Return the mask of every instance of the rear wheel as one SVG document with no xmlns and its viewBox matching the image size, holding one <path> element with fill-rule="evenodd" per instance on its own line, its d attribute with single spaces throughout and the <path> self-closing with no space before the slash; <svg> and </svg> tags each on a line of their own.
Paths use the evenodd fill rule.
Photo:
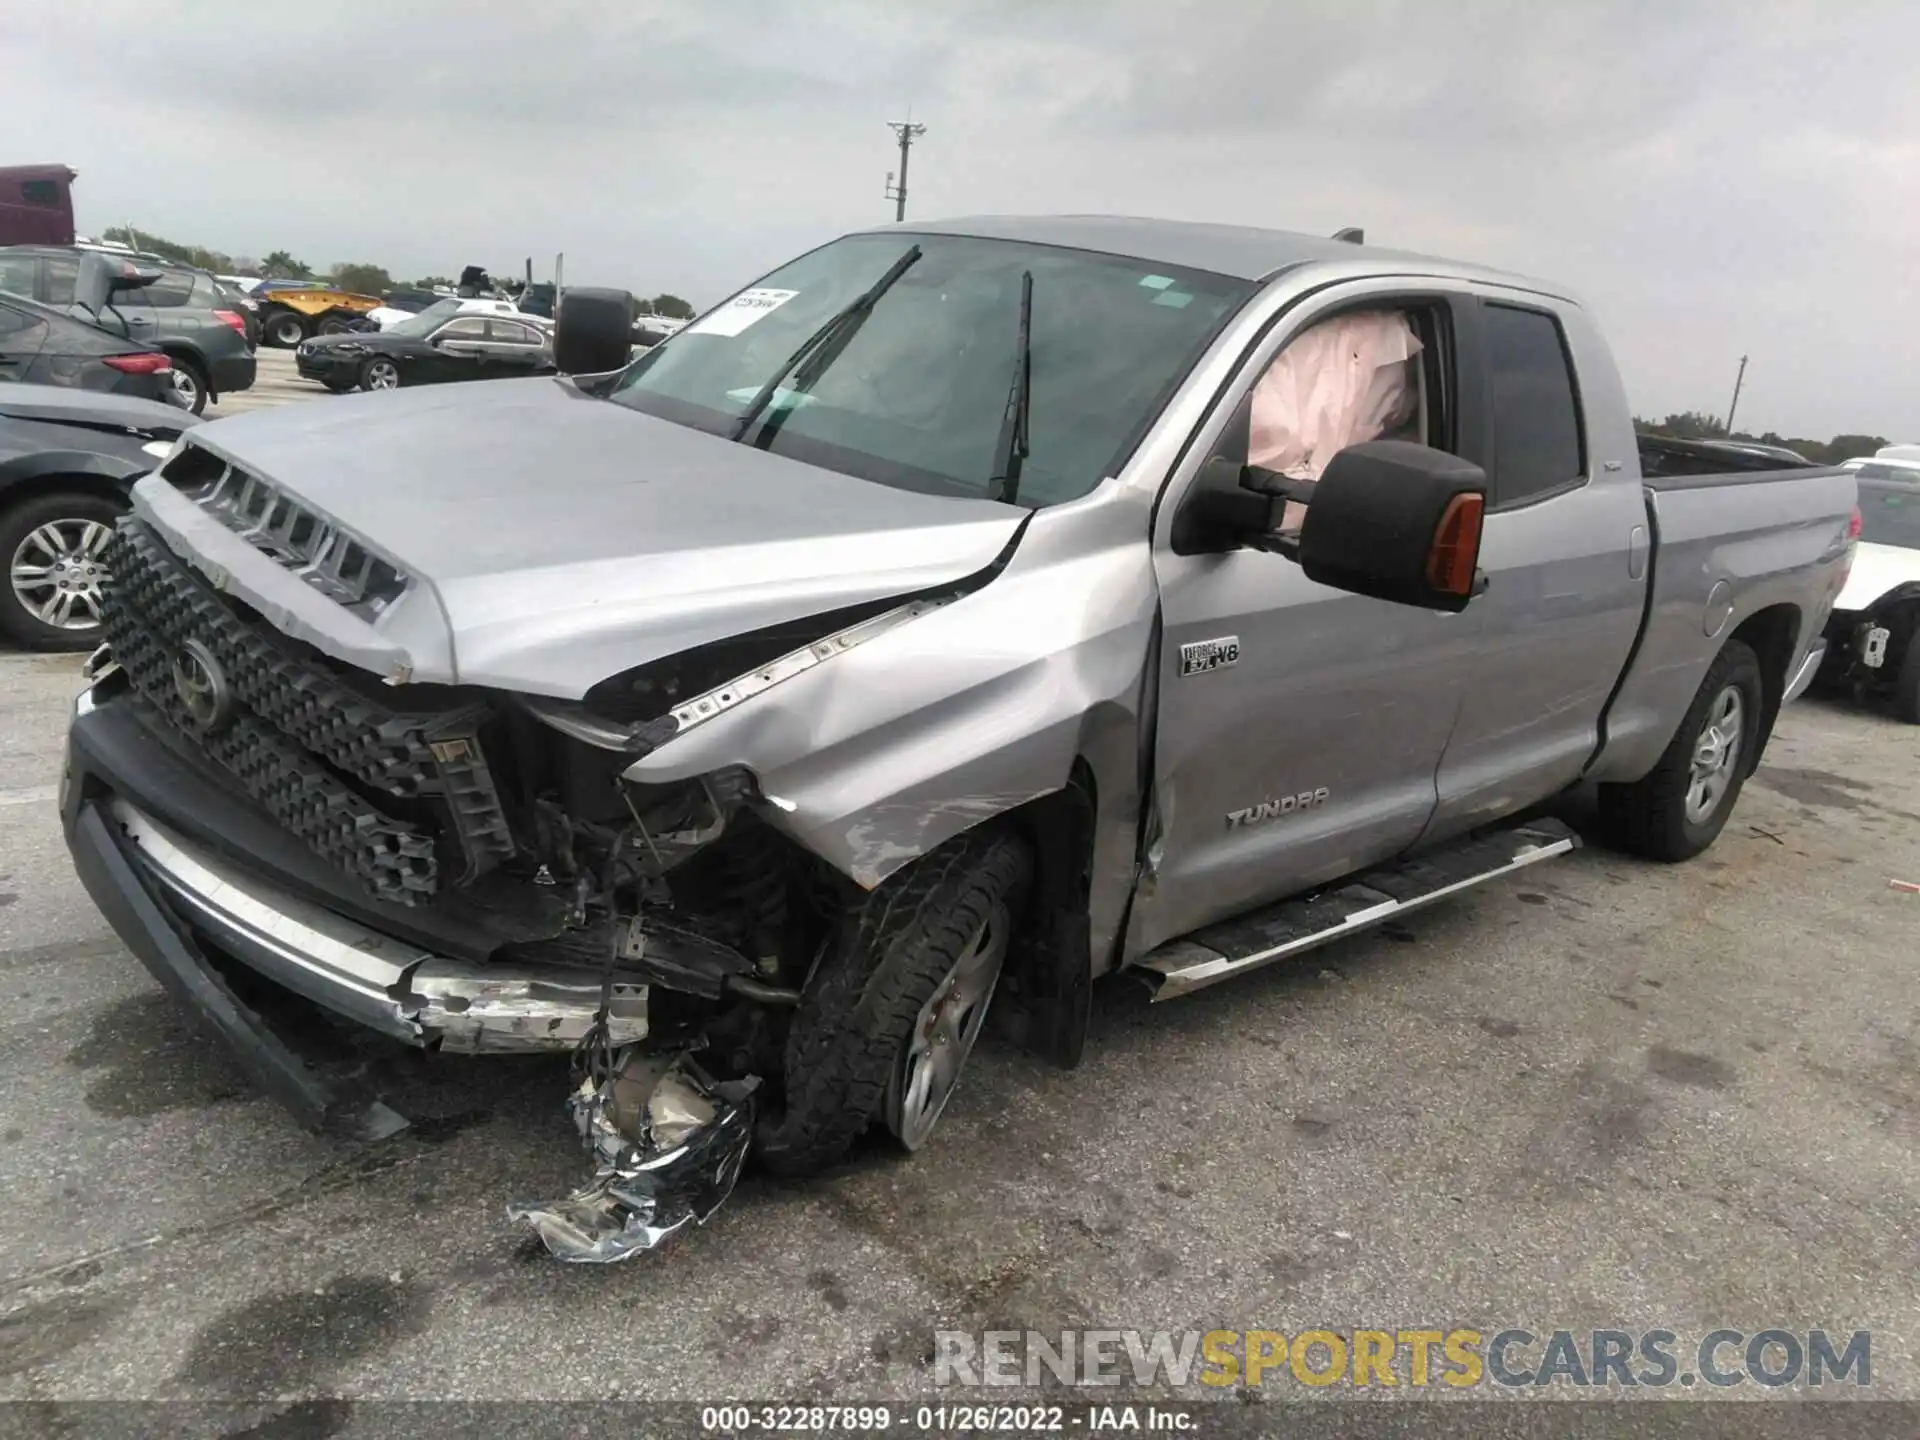
<svg viewBox="0 0 1920 1440">
<path fill-rule="evenodd" d="M 80 491 L 40 494 L 0 513 L 0 555 L 9 563 L 9 583 L 0 593 L 0 632 L 24 648 L 43 651 L 89 649 L 99 642 L 101 588 L 107 574 L 101 556 L 123 507 L 108 496 Z"/>
<path fill-rule="evenodd" d="M 295 348 L 307 335 L 305 319 L 296 312 L 280 308 L 268 315 L 263 321 L 262 332 L 268 343 L 281 348 Z"/>
<path fill-rule="evenodd" d="M 175 355 L 172 372 L 175 388 L 181 405 L 195 415 L 201 415 L 209 402 L 209 385 L 205 375 L 194 361 Z"/>
<path fill-rule="evenodd" d="M 1599 798 L 1601 819 L 1613 843 L 1635 854 L 1668 862 L 1690 859 L 1710 846 L 1724 827 L 1757 756 L 1764 695 L 1758 658 L 1743 641 L 1729 641 L 1715 660 L 1666 751 L 1649 775 L 1629 785 L 1602 785 Z"/>
<path fill-rule="evenodd" d="M 1894 713 L 1902 720 L 1910 724 L 1920 725 L 1920 612 L 1916 612 L 1915 619 L 1909 630 L 1902 660 L 1895 676 L 1893 695 Z"/>
<path fill-rule="evenodd" d="M 361 373 L 361 386 L 368 391 L 394 390 L 400 386 L 400 377 L 397 367 L 392 359 L 382 356 L 373 356 L 364 363 Z"/>
<path fill-rule="evenodd" d="M 757 1154 L 769 1169 L 781 1174 L 807 1174 L 836 1162 L 877 1119 L 904 1149 L 917 1150 L 929 1140 L 979 1035 L 1008 950 L 1014 916 L 1032 867 L 1029 849 L 1016 835 L 1001 833 L 961 837 L 934 851 L 849 907 L 805 987 L 787 1039 L 784 1059 L 785 1107 L 767 1114 L 759 1129 Z"/>
<path fill-rule="evenodd" d="M 331 335 L 345 333 L 351 329 L 352 317 L 330 312 L 318 322 L 316 329 L 319 335 Z"/>
</svg>

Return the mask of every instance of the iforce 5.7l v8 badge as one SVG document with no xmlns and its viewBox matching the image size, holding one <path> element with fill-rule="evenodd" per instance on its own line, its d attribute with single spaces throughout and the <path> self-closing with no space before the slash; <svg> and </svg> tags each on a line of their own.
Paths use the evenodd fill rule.
<svg viewBox="0 0 1920 1440">
<path fill-rule="evenodd" d="M 1229 636 L 1183 644 L 1180 648 L 1181 677 L 1210 672 L 1236 664 L 1240 656 L 1240 643 L 1237 636 Z"/>
</svg>

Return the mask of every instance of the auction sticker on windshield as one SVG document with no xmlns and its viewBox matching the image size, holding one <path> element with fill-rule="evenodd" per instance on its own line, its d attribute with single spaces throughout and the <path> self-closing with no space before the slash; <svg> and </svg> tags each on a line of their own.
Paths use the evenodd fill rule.
<svg viewBox="0 0 1920 1440">
<path fill-rule="evenodd" d="M 765 316 L 791 300 L 799 292 L 791 290 L 767 288 L 748 289 L 688 328 L 687 333 L 736 336 Z"/>
</svg>

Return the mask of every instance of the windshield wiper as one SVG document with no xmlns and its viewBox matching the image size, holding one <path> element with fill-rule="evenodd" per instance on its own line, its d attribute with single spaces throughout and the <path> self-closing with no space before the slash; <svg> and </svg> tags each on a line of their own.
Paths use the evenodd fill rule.
<svg viewBox="0 0 1920 1440">
<path fill-rule="evenodd" d="M 1030 453 L 1029 421 L 1031 358 L 1031 332 L 1033 277 L 1029 270 L 1022 273 L 1015 368 L 1005 412 L 996 445 L 993 470 L 989 477 L 988 498 L 1012 503 L 1016 500 L 1023 463 Z"/>
<path fill-rule="evenodd" d="M 804 377 L 805 385 L 796 380 L 796 388 L 804 389 L 839 355 L 879 299 L 922 255 L 921 249 L 916 243 L 903 253 L 872 286 L 810 334 L 761 387 L 736 422 L 728 438 L 741 441 L 778 392 L 784 381 L 818 350 Z M 767 440 L 778 427 L 777 419 L 768 421 Z"/>
</svg>

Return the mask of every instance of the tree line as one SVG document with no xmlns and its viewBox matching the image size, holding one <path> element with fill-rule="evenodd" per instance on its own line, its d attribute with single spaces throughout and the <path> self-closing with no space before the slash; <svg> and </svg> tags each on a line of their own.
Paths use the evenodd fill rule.
<svg viewBox="0 0 1920 1440">
<path fill-rule="evenodd" d="M 1757 434 L 1741 431 L 1729 433 L 1723 422 L 1702 412 L 1691 411 L 1668 415 L 1664 420 L 1656 421 L 1634 417 L 1634 426 L 1638 432 L 1681 439 L 1746 441 L 1784 447 L 1817 464 L 1836 465 L 1848 459 L 1871 456 L 1890 443 L 1885 437 L 1855 434 L 1838 435 L 1826 442 L 1796 437 L 1784 437 L 1772 431 Z"/>
<path fill-rule="evenodd" d="M 262 278 L 323 281 L 350 292 L 381 297 L 396 288 L 430 290 L 455 287 L 456 282 L 449 277 L 433 275 L 397 282 L 385 267 L 371 263 L 339 262 L 322 273 L 285 250 L 275 250 L 245 270 Z M 127 244 L 183 265 L 220 274 L 241 273 L 233 256 L 201 246 L 177 243 L 143 231 L 138 233 L 123 227 L 110 227 L 103 232 L 103 239 Z M 691 319 L 696 312 L 691 304 L 676 295 L 664 293 L 638 299 L 641 311 L 670 318 Z"/>
</svg>

